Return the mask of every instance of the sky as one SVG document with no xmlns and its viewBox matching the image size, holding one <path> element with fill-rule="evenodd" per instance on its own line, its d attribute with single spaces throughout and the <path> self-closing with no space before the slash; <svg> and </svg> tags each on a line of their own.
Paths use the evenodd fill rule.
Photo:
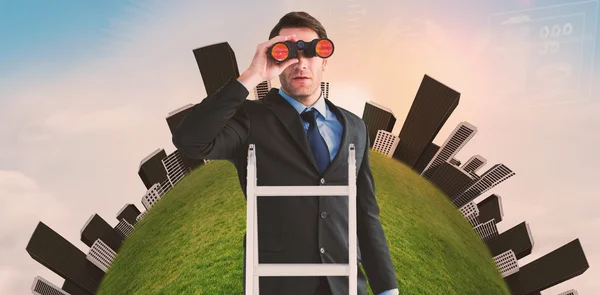
<svg viewBox="0 0 600 295">
<path fill-rule="evenodd" d="M 398 120 L 392 133 L 398 134 L 425 73 L 461 93 L 460 103 L 433 141 L 440 146 L 459 123 L 466 121 L 478 127 L 477 133 L 455 157 L 462 162 L 479 153 L 489 161 L 480 172 L 502 162 L 517 174 L 481 196 L 476 202 L 494 193 L 502 197 L 504 220 L 497 225 L 500 233 L 526 220 L 530 226 L 535 243 L 533 253 L 519 261 L 520 267 L 579 237 L 591 268 L 582 275 L 541 292 L 548 295 L 576 288 L 580 294 L 598 294 L 600 282 L 591 278 L 600 277 L 600 230 L 598 169 L 600 158 L 594 156 L 600 141 L 600 105 L 594 84 L 599 85 L 597 35 L 598 2 L 513 0 L 509 1 L 431 0 L 418 2 L 373 0 L 333 1 L 298 0 L 268 1 L 100 1 L 0 1 L 0 135 L 3 140 L 0 159 L 0 293 L 27 294 L 37 274 L 61 287 L 63 280 L 32 259 L 24 249 L 36 225 L 41 220 L 87 254 L 88 247 L 79 240 L 80 229 L 92 214 L 97 213 L 113 226 L 117 224 L 116 213 L 127 202 L 143 208 L 140 201 L 146 190 L 137 173 L 140 161 L 159 147 L 174 152 L 165 118 L 169 112 L 187 104 L 200 102 L 207 94 L 191 50 L 227 40 L 235 52 L 240 73 L 248 67 L 257 44 L 265 42 L 272 27 L 287 11 L 307 11 L 322 22 L 337 47 L 323 79 L 330 82 L 330 100 L 360 116 L 365 102 L 371 100 L 391 108 Z M 279 87 L 279 79 L 273 79 L 273 87 Z"/>
</svg>

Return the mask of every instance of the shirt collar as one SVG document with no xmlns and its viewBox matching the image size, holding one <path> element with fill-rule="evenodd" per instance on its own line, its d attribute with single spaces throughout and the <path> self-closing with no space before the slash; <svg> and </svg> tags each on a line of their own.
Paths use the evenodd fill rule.
<svg viewBox="0 0 600 295">
<path fill-rule="evenodd" d="M 307 107 L 303 104 L 299 102 L 285 93 L 280 89 L 279 90 L 279 95 L 280 95 L 286 99 L 286 101 L 292 105 L 299 114 L 303 112 Z M 319 98 L 312 107 L 308 107 L 308 108 L 314 108 L 325 118 L 327 118 L 327 113 L 328 107 L 323 96 L 322 92 L 321 91 L 321 95 Z"/>
</svg>

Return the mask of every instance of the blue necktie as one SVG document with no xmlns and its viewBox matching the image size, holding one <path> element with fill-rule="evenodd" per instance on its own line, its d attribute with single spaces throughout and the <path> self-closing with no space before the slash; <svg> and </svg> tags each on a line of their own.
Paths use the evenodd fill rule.
<svg viewBox="0 0 600 295">
<path fill-rule="evenodd" d="M 312 108 L 311 110 L 305 111 L 300 115 L 304 121 L 309 123 L 307 134 L 308 141 L 317 165 L 321 173 L 323 173 L 328 165 L 330 161 L 330 157 L 329 150 L 326 143 L 324 139 L 321 135 L 319 131 L 318 127 L 316 123 L 316 117 L 317 113 Z"/>
</svg>

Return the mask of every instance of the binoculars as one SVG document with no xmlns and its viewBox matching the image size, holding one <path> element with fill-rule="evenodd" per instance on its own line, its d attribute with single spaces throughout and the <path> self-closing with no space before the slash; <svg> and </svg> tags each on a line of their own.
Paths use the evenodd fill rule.
<svg viewBox="0 0 600 295">
<path fill-rule="evenodd" d="M 300 40 L 296 42 L 287 41 L 283 42 L 278 42 L 269 48 L 268 55 L 277 62 L 281 62 L 298 56 L 298 50 L 302 50 L 305 57 L 311 58 L 317 56 L 324 58 L 328 58 L 333 54 L 334 48 L 333 42 L 326 38 L 317 38 L 308 43 L 304 41 Z"/>
</svg>

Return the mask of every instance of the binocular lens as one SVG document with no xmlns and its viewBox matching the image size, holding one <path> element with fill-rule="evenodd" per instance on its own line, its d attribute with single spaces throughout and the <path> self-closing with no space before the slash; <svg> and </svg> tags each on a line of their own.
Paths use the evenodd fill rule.
<svg viewBox="0 0 600 295">
<path fill-rule="evenodd" d="M 274 59 L 278 61 L 281 61 L 286 60 L 289 55 L 289 51 L 288 47 L 284 44 L 283 43 L 279 43 L 272 47 L 271 54 Z"/>
<path fill-rule="evenodd" d="M 322 58 L 327 58 L 332 55 L 333 51 L 333 45 L 331 41 L 327 40 L 320 40 L 316 45 L 315 47 L 315 51 L 318 56 Z"/>
<path fill-rule="evenodd" d="M 282 62 L 288 59 L 298 57 L 298 50 L 302 50 L 305 57 L 310 58 L 317 56 L 321 58 L 328 58 L 333 54 L 334 48 L 333 42 L 328 39 L 325 38 L 321 39 L 315 39 L 308 43 L 301 40 L 294 42 L 287 41 L 285 42 L 276 42 L 269 50 L 269 54 L 271 58 L 278 62 Z"/>
</svg>

